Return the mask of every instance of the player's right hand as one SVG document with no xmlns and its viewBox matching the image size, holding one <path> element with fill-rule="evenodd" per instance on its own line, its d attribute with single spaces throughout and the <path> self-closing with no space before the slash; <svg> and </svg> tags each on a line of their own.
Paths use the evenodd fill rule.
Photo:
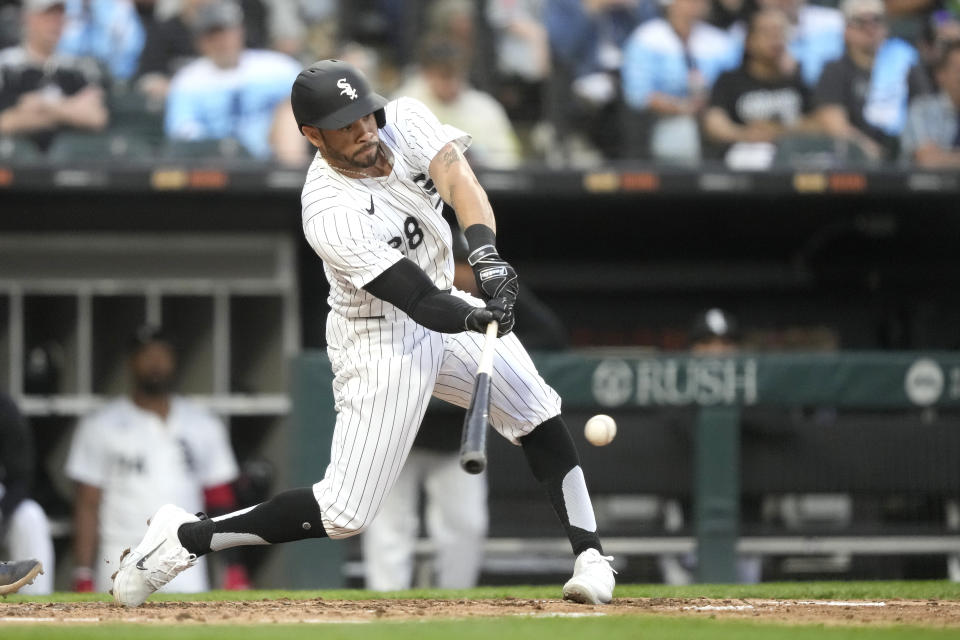
<svg viewBox="0 0 960 640">
<path fill-rule="evenodd" d="M 498 321 L 498 338 L 508 334 L 514 329 L 515 319 L 513 308 L 513 303 L 503 298 L 494 298 L 486 302 L 486 306 L 473 309 L 467 317 L 465 323 L 467 330 L 485 333 L 487 325 L 492 321 Z"/>
</svg>

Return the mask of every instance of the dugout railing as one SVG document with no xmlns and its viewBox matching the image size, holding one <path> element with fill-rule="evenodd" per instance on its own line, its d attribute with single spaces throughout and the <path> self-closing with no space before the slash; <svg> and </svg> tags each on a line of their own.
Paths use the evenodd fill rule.
<svg viewBox="0 0 960 640">
<path fill-rule="evenodd" d="M 746 354 L 730 358 L 694 358 L 685 356 L 579 352 L 534 355 L 542 375 L 564 398 L 564 413 L 579 446 L 595 500 L 609 494 L 662 495 L 689 499 L 691 522 L 681 534 L 660 535 L 620 528 L 605 536 L 606 552 L 627 556 L 698 552 L 697 579 L 704 582 L 735 582 L 737 554 L 776 555 L 860 554 L 865 555 L 943 555 L 949 558 L 960 554 L 960 532 L 953 517 L 934 522 L 902 522 L 894 526 L 857 523 L 840 531 L 791 531 L 741 525 L 743 505 L 759 494 L 847 492 L 853 495 L 916 494 L 935 496 L 950 512 L 960 491 L 960 421 L 955 410 L 960 407 L 960 355 L 950 352 L 843 352 L 827 354 Z M 311 352 L 298 357 L 293 364 L 293 417 L 288 435 L 289 482 L 313 483 L 326 462 L 334 418 L 330 367 L 323 353 Z M 542 511 L 544 501 L 518 453 L 492 437 L 489 474 L 492 519 L 502 512 L 501 499 Z M 344 585 L 344 573 L 328 570 L 345 562 L 344 545 L 320 544 L 279 550 L 285 579 L 294 587 Z M 486 551 L 495 556 L 521 558 L 535 552 L 564 554 L 569 544 L 532 517 L 492 528 Z M 618 419 L 618 437 L 608 447 L 592 448 L 582 437 L 583 420 L 594 413 L 607 413 Z"/>
</svg>

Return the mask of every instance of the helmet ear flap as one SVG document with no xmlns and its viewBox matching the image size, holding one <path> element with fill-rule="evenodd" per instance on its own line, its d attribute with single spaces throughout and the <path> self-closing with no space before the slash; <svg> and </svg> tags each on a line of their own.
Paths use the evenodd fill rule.
<svg viewBox="0 0 960 640">
<path fill-rule="evenodd" d="M 386 124 L 385 110 L 381 108 L 375 111 L 374 114 L 378 129 L 379 128 L 385 128 Z"/>
</svg>

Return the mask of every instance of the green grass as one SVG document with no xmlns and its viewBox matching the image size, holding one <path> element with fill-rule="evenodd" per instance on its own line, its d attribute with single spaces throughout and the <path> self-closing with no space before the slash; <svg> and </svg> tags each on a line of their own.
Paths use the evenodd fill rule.
<svg viewBox="0 0 960 640">
<path fill-rule="evenodd" d="M 960 584 L 946 581 L 889 581 L 835 582 L 812 582 L 765 583 L 750 585 L 693 585 L 678 587 L 659 585 L 617 585 L 614 596 L 622 598 L 694 598 L 699 597 L 720 598 L 819 599 L 925 599 L 960 600 Z M 518 598 L 555 599 L 560 598 L 560 584 L 556 585 L 483 587 L 466 590 L 414 590 L 382 593 L 362 590 L 250 591 L 214 591 L 198 594 L 156 594 L 150 600 L 163 601 L 235 601 L 285 598 L 300 599 L 356 600 L 382 598 L 411 598 L 468 599 L 513 597 Z M 110 601 L 107 594 L 86 594 L 58 593 L 44 597 L 16 595 L 8 596 L 7 602 L 63 602 Z"/>
<path fill-rule="evenodd" d="M 172 639 L 227 640 L 267 639 L 273 640 L 379 640 L 386 638 L 393 640 L 557 640 L 568 638 L 583 640 L 688 640 L 692 638 L 718 640 L 940 640 L 959 637 L 957 630 L 939 630 L 910 627 L 869 628 L 808 626 L 792 627 L 781 625 L 702 619 L 679 619 L 646 616 L 579 619 L 487 619 L 461 621 L 449 620 L 429 622 L 393 622 L 362 624 L 314 624 L 246 626 L 159 626 L 113 625 L 63 627 L 51 625 L 0 627 L 3 639 L 82 640 L 124 639 L 147 640 Z"/>
<path fill-rule="evenodd" d="M 571 637 L 580 640 L 691 640 L 921 640 L 960 639 L 960 630 L 897 625 L 849 627 L 812 624 L 796 625 L 701 617 L 671 617 L 660 614 L 643 614 L 635 616 L 611 616 L 580 618 L 529 618 L 518 616 L 491 619 L 392 621 L 357 624 L 332 623 L 314 624 L 209 625 L 65 624 L 10 625 L 0 622 L 0 637 L 4 640 L 126 640 L 183 639 L 214 640 L 376 640 L 383 638 L 394 640 L 560 640 Z M 925 599 L 960 600 L 960 585 L 944 581 L 886 582 L 856 582 L 769 583 L 754 585 L 696 585 L 678 588 L 659 585 L 617 585 L 617 597 L 820 599 Z M 420 590 L 386 593 L 352 590 L 222 592 L 187 595 L 154 595 L 153 600 L 188 601 L 295 599 L 357 600 L 375 598 L 478 598 L 558 599 L 560 586 L 514 586 L 508 587 L 485 587 L 460 591 Z M 62 593 L 46 597 L 11 596 L 6 600 L 0 599 L 0 618 L 5 602 L 72 602 L 109 600 L 106 595 Z"/>
</svg>

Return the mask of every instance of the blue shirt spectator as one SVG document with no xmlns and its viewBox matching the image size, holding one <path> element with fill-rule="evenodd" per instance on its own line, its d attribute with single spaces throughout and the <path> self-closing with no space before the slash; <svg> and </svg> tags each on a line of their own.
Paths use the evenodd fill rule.
<svg viewBox="0 0 960 640">
<path fill-rule="evenodd" d="M 103 64 L 114 78 L 121 80 L 129 80 L 137 70 L 138 63 L 145 41 L 145 32 L 135 8 L 130 0 L 66 0 L 67 22 L 57 52 L 78 57 L 91 57 Z"/>
<path fill-rule="evenodd" d="M 174 76 L 167 104 L 165 130 L 169 138 L 192 140 L 236 138 L 254 157 L 267 158 L 271 156 L 269 136 L 277 106 L 289 99 L 290 88 L 301 69 L 299 63 L 283 54 L 264 50 L 243 51 L 236 67 L 231 69 L 219 69 L 210 59 L 202 58 L 190 63 Z"/>
<path fill-rule="evenodd" d="M 842 56 L 844 45 L 843 33 L 844 23 L 843 16 L 838 10 L 828 7 L 813 5 L 802 5 L 799 10 L 793 34 L 788 44 L 788 50 L 797 61 L 804 81 L 809 86 L 815 86 L 825 64 Z"/>
<path fill-rule="evenodd" d="M 543 19 L 547 29 L 553 53 L 559 62 L 571 71 L 573 79 L 596 72 L 618 68 L 620 64 L 620 50 L 637 25 L 657 15 L 656 4 L 652 2 L 621 0 L 587 2 L 583 0 L 548 0 L 544 8 Z"/>
<path fill-rule="evenodd" d="M 545 108 L 561 142 L 561 153 L 579 162 L 596 162 L 595 152 L 607 157 L 619 157 L 623 151 L 624 143 L 618 128 L 609 126 L 611 120 L 617 118 L 621 103 L 619 75 L 623 56 L 623 45 L 637 25 L 656 14 L 656 0 L 546 0 L 543 17 L 548 37 L 553 68 L 548 86 L 549 97 Z"/>
<path fill-rule="evenodd" d="M 234 3 L 216 2 L 201 8 L 195 22 L 198 46 L 204 55 L 177 72 L 172 79 L 166 105 L 165 130 L 168 138 L 189 141 L 234 138 L 255 158 L 265 159 L 275 156 L 282 161 L 294 164 L 306 159 L 306 149 L 293 118 L 289 103 L 290 88 L 302 67 L 297 61 L 281 53 L 263 50 L 244 50 L 243 44 L 242 13 Z"/>
<path fill-rule="evenodd" d="M 666 5 L 664 17 L 651 20 L 638 27 L 627 43 L 621 72 L 624 100 L 631 109 L 654 115 L 649 130 L 649 152 L 658 161 L 691 165 L 699 162 L 701 154 L 698 119 L 705 107 L 711 86 L 721 73 L 739 65 L 738 47 L 728 33 L 704 22 L 710 6 L 706 0 L 672 0 Z"/>
<path fill-rule="evenodd" d="M 704 22 L 695 22 L 685 43 L 668 20 L 660 18 L 648 22 L 639 27 L 626 46 L 622 71 L 624 95 L 627 103 L 635 109 L 647 108 L 652 94 L 657 93 L 680 98 L 689 97 L 698 90 L 707 91 L 721 73 L 739 65 L 740 54 L 733 40 L 723 31 Z M 690 76 L 694 73 L 699 76 L 699 80 L 692 82 Z M 703 86 L 696 86 L 699 81 Z"/>
</svg>

